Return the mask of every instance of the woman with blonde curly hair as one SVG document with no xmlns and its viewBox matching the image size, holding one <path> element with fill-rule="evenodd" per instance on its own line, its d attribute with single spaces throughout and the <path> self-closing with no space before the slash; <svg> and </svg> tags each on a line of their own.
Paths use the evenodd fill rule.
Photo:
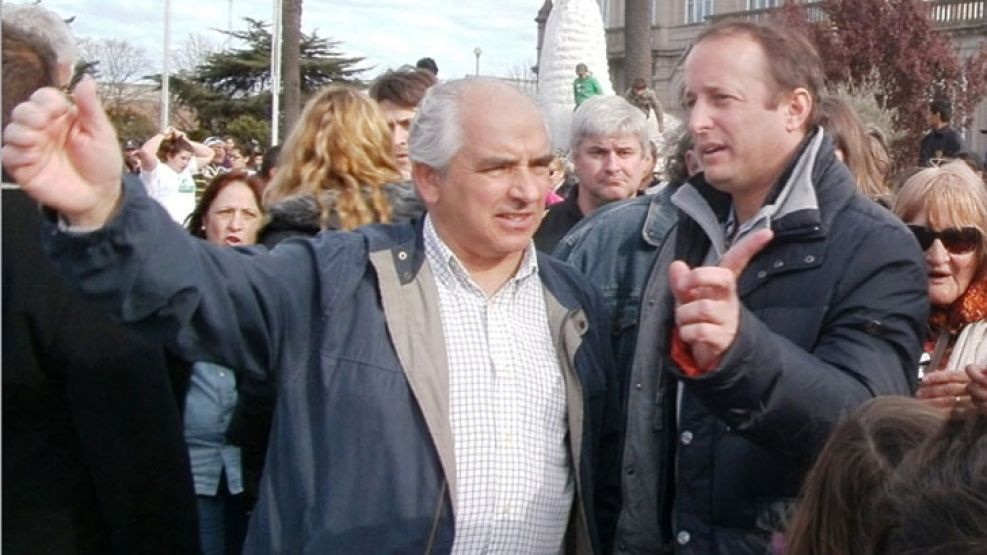
<svg viewBox="0 0 987 555">
<path fill-rule="evenodd" d="M 269 214 L 269 221 L 261 236 L 261 242 L 270 247 L 290 236 L 313 235 L 323 229 L 347 230 L 371 223 L 388 222 L 419 215 L 421 211 L 407 205 L 416 198 L 410 184 L 399 184 L 401 179 L 394 156 L 390 130 L 377 104 L 356 90 L 345 86 L 331 86 L 322 90 L 308 102 L 297 124 L 284 144 L 278 173 L 265 191 L 264 202 Z"/>
</svg>

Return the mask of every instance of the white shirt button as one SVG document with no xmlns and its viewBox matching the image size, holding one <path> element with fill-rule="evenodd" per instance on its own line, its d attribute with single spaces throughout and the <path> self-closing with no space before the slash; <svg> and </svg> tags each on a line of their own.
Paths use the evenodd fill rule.
<svg viewBox="0 0 987 555">
<path fill-rule="evenodd" d="M 683 445 L 690 445 L 693 439 L 693 435 L 692 432 L 688 431 L 683 431 L 680 437 L 680 440 Z"/>
<path fill-rule="evenodd" d="M 676 536 L 676 540 L 679 545 L 685 545 L 689 543 L 691 539 L 689 532 L 683 530 L 678 532 Z"/>
</svg>

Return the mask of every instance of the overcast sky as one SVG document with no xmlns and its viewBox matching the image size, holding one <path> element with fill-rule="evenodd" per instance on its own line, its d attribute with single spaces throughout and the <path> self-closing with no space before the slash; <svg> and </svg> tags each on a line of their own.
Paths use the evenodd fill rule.
<svg viewBox="0 0 987 555">
<path fill-rule="evenodd" d="M 430 56 L 438 62 L 440 78 L 449 79 L 474 74 L 474 48 L 481 48 L 480 74 L 516 77 L 521 69 L 535 64 L 537 28 L 534 19 L 543 0 L 303 0 L 302 31 L 341 41 L 340 50 L 344 55 L 366 57 L 362 67 L 369 68 L 363 77 L 369 80 L 385 69 L 415 62 L 419 57 Z M 94 38 L 111 37 L 140 45 L 155 64 L 160 64 L 164 38 L 164 0 L 42 0 L 41 4 L 65 17 L 77 17 L 72 26 L 77 36 Z M 178 48 L 192 34 L 201 34 L 217 44 L 225 37 L 213 29 L 226 29 L 231 15 L 234 29 L 244 29 L 243 18 L 248 17 L 271 22 L 274 0 L 171 0 L 171 47 Z"/>
</svg>

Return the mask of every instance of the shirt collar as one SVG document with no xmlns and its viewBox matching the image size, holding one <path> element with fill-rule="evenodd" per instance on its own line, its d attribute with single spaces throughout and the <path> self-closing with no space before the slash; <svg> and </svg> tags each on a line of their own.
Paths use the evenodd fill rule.
<svg viewBox="0 0 987 555">
<path fill-rule="evenodd" d="M 481 291 L 472 279 L 465 267 L 448 246 L 438 235 L 431 220 L 430 215 L 426 213 L 423 225 L 423 235 L 426 257 L 437 280 L 445 287 L 454 287 L 458 286 Z M 518 287 L 538 273 L 537 257 L 533 242 L 529 241 L 528 246 L 525 250 L 521 263 L 516 273 L 504 286 L 501 291 L 509 287 Z"/>
</svg>

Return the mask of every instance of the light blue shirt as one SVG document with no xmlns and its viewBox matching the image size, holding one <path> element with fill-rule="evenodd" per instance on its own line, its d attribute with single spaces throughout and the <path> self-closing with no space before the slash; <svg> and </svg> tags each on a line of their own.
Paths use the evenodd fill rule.
<svg viewBox="0 0 987 555">
<path fill-rule="evenodd" d="M 209 362 L 197 362 L 193 364 L 189 389 L 186 398 L 184 418 L 184 433 L 189 453 L 196 495 L 216 496 L 221 473 L 225 469 L 227 484 L 231 495 L 243 492 L 240 449 L 226 442 L 225 433 L 232 418 L 237 401 L 236 381 L 233 372 L 227 368 Z"/>
</svg>

